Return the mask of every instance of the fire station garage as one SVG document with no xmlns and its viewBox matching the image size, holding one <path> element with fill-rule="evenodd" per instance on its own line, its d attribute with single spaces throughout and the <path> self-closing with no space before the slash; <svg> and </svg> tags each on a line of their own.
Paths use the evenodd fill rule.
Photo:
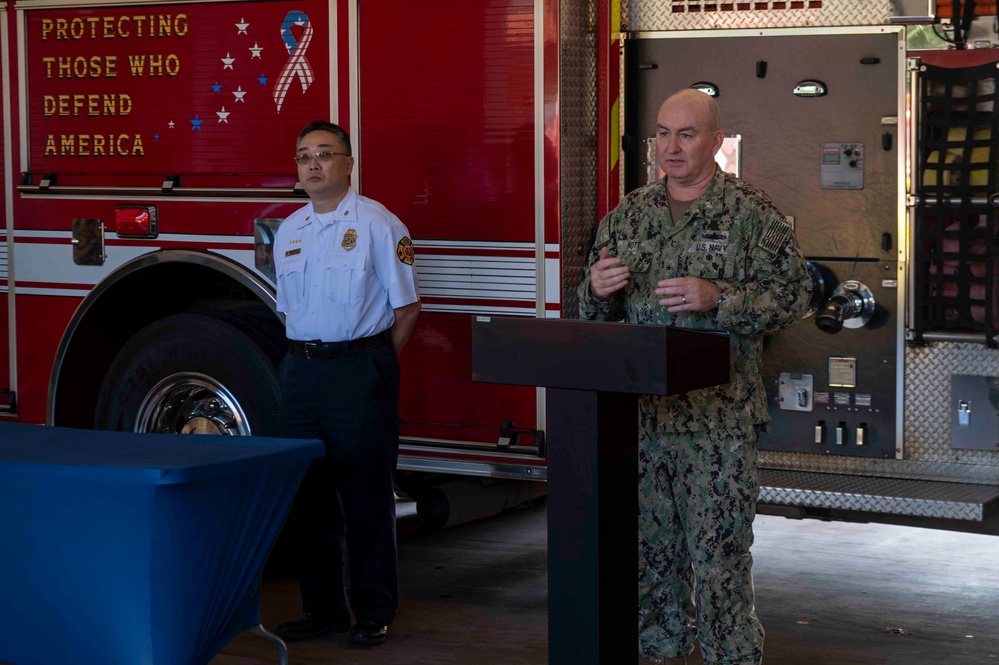
<svg viewBox="0 0 999 665">
<path fill-rule="evenodd" d="M 748 437 L 745 510 L 754 505 L 751 602 L 741 602 L 739 615 L 760 618 L 766 665 L 999 665 L 999 24 L 999 3 L 964 0 L 0 0 L 0 665 L 316 665 L 329 663 L 589 665 L 664 661 L 639 655 L 637 573 L 640 431 L 667 431 L 691 416 L 692 396 L 754 386 L 726 426 L 694 428 L 694 455 L 738 432 Z M 303 613 L 294 505 L 307 470 L 333 452 L 329 441 L 288 437 L 288 361 L 310 364 L 394 344 L 385 366 L 364 365 L 385 389 L 399 370 L 397 463 L 382 474 L 385 530 L 394 500 L 400 594 L 396 616 L 374 641 L 340 624 L 311 639 L 281 641 L 279 625 Z M 292 336 L 299 315 L 316 306 L 338 330 L 367 304 L 365 279 L 402 270 L 422 307 L 406 343 L 391 337 L 399 308 L 386 308 L 383 326 L 361 334 Z M 733 196 L 647 199 L 683 182 L 680 142 L 695 139 L 700 118 L 674 130 L 659 112 L 677 91 L 710 124 L 704 183 L 730 182 Z M 321 171 L 339 183 L 406 229 L 383 248 L 355 209 L 316 207 Z M 618 311 L 588 283 L 601 255 L 629 269 L 610 291 L 637 301 Z M 347 225 L 325 249 L 287 233 L 311 206 L 320 225 Z M 301 145 L 313 121 L 338 124 L 335 144 Z M 322 381 L 350 398 L 356 382 L 330 370 Z M 671 303 L 640 295 L 686 286 Z M 719 662 L 697 645 L 686 664 Z M 375 520 L 370 511 L 353 512 L 360 532 Z M 346 551 L 346 569 L 379 559 L 359 556 Z M 674 405 L 654 413 L 648 395 Z"/>
</svg>

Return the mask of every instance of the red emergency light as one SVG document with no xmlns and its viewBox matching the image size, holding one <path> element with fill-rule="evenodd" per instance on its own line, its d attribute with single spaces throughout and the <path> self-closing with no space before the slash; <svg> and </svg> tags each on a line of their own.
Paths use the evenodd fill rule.
<svg viewBox="0 0 999 665">
<path fill-rule="evenodd" d="M 142 238 L 153 238 L 157 236 L 157 211 L 155 206 L 117 206 L 116 211 L 116 220 L 115 229 L 119 237 Z"/>
</svg>

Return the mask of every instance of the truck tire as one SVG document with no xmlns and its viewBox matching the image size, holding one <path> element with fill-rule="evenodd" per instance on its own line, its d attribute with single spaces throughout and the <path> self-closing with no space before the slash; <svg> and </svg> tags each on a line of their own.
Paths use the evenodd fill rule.
<svg viewBox="0 0 999 665">
<path fill-rule="evenodd" d="M 95 411 L 96 429 L 142 432 L 277 436 L 279 432 L 278 411 L 279 392 L 275 364 L 266 351 L 236 325 L 230 312 L 227 320 L 206 314 L 176 314 L 156 321 L 142 329 L 128 341 L 112 362 L 102 384 Z"/>
</svg>

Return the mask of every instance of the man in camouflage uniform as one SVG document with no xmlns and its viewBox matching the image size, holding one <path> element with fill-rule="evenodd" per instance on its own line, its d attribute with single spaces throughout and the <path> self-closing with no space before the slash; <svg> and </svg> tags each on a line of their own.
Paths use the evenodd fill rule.
<svg viewBox="0 0 999 665">
<path fill-rule="evenodd" d="M 601 222 L 580 292 L 581 317 L 730 332 L 731 378 L 727 385 L 666 397 L 645 396 L 640 400 L 639 449 L 639 609 L 640 651 L 649 663 L 683 663 L 698 640 L 706 664 L 759 665 L 764 633 L 755 612 L 750 551 L 757 493 L 757 434 L 769 420 L 761 372 L 762 335 L 784 328 L 803 316 L 813 287 L 789 223 L 763 192 L 718 168 L 713 158 L 723 140 L 716 101 L 697 90 L 684 90 L 665 100 L 657 115 L 657 159 L 666 177 L 633 192 Z"/>
</svg>

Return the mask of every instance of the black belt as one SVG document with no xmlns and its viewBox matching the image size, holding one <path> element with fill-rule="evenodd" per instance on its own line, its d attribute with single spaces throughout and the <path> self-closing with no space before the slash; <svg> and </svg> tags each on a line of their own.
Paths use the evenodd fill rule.
<svg viewBox="0 0 999 665">
<path fill-rule="evenodd" d="M 371 336 L 348 341 L 332 342 L 288 340 L 289 346 L 289 352 L 293 355 L 311 360 L 319 360 L 335 358 L 373 349 L 389 344 L 391 340 L 388 331 L 384 331 Z"/>
</svg>

